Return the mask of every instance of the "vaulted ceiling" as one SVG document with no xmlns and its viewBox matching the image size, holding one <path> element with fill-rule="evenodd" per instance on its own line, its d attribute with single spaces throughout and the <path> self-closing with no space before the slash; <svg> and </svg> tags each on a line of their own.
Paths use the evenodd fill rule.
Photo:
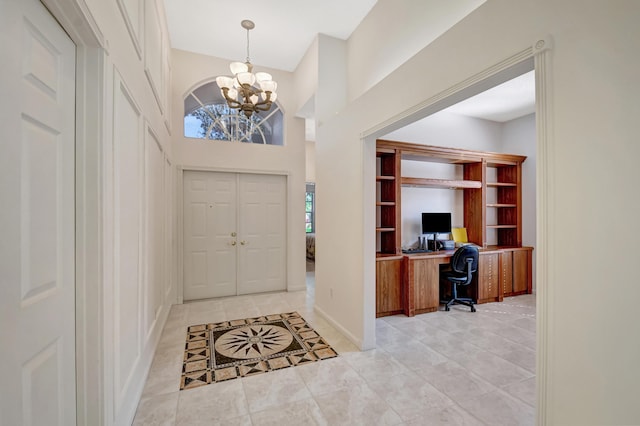
<svg viewBox="0 0 640 426">
<path fill-rule="evenodd" d="M 220 0 L 164 0 L 171 42 L 173 48 L 209 55 L 235 61 L 245 61 L 247 43 L 246 30 L 241 27 L 240 22 L 245 19 L 253 20 L 256 26 L 250 33 L 250 52 L 251 62 L 258 65 L 293 72 L 318 33 L 346 40 L 376 4 L 377 0 L 283 0 L 231 2 Z M 495 121 L 504 122 L 534 112 L 535 101 L 533 72 L 520 77 L 451 107 L 449 112 Z"/>
</svg>

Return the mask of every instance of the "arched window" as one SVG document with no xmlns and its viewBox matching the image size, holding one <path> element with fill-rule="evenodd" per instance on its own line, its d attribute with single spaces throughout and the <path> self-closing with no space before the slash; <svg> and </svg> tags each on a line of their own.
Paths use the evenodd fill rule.
<svg viewBox="0 0 640 426">
<path fill-rule="evenodd" d="M 214 80 L 195 89 L 184 100 L 184 137 L 225 141 L 236 141 L 250 143 L 276 145 L 283 145 L 283 113 L 275 101 L 269 111 L 255 113 L 248 119 L 236 109 L 229 108 Z"/>
</svg>

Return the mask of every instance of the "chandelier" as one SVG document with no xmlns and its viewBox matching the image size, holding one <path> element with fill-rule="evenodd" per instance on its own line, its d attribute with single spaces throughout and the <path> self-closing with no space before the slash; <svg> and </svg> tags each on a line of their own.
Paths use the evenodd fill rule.
<svg viewBox="0 0 640 426">
<path fill-rule="evenodd" d="M 246 62 L 232 62 L 229 67 L 234 77 L 224 76 L 217 76 L 216 82 L 220 88 L 221 92 L 230 108 L 239 110 L 243 112 L 248 119 L 253 113 L 257 111 L 268 111 L 277 97 L 276 90 L 277 84 L 269 73 L 263 72 L 252 73 L 253 66 L 250 62 L 249 53 L 249 31 L 255 27 L 254 22 L 247 20 L 243 20 L 240 25 L 247 30 L 247 53 Z"/>
</svg>

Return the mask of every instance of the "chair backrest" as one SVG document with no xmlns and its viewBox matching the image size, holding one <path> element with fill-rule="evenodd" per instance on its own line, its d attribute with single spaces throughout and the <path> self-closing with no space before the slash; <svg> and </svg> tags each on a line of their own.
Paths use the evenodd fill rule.
<svg viewBox="0 0 640 426">
<path fill-rule="evenodd" d="M 453 271 L 460 273 L 466 273 L 470 272 L 472 273 L 477 271 L 479 253 L 477 247 L 468 245 L 458 248 L 452 256 L 450 260 L 450 265 Z M 471 271 L 467 271 L 467 259 L 472 258 Z"/>
</svg>

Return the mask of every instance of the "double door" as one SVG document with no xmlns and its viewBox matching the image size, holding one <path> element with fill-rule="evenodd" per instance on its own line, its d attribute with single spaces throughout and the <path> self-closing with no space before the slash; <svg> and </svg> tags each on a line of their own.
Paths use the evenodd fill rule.
<svg viewBox="0 0 640 426">
<path fill-rule="evenodd" d="M 286 290 L 286 176 L 196 171 L 184 171 L 184 300 L 192 300 L 255 293 Z"/>
</svg>

